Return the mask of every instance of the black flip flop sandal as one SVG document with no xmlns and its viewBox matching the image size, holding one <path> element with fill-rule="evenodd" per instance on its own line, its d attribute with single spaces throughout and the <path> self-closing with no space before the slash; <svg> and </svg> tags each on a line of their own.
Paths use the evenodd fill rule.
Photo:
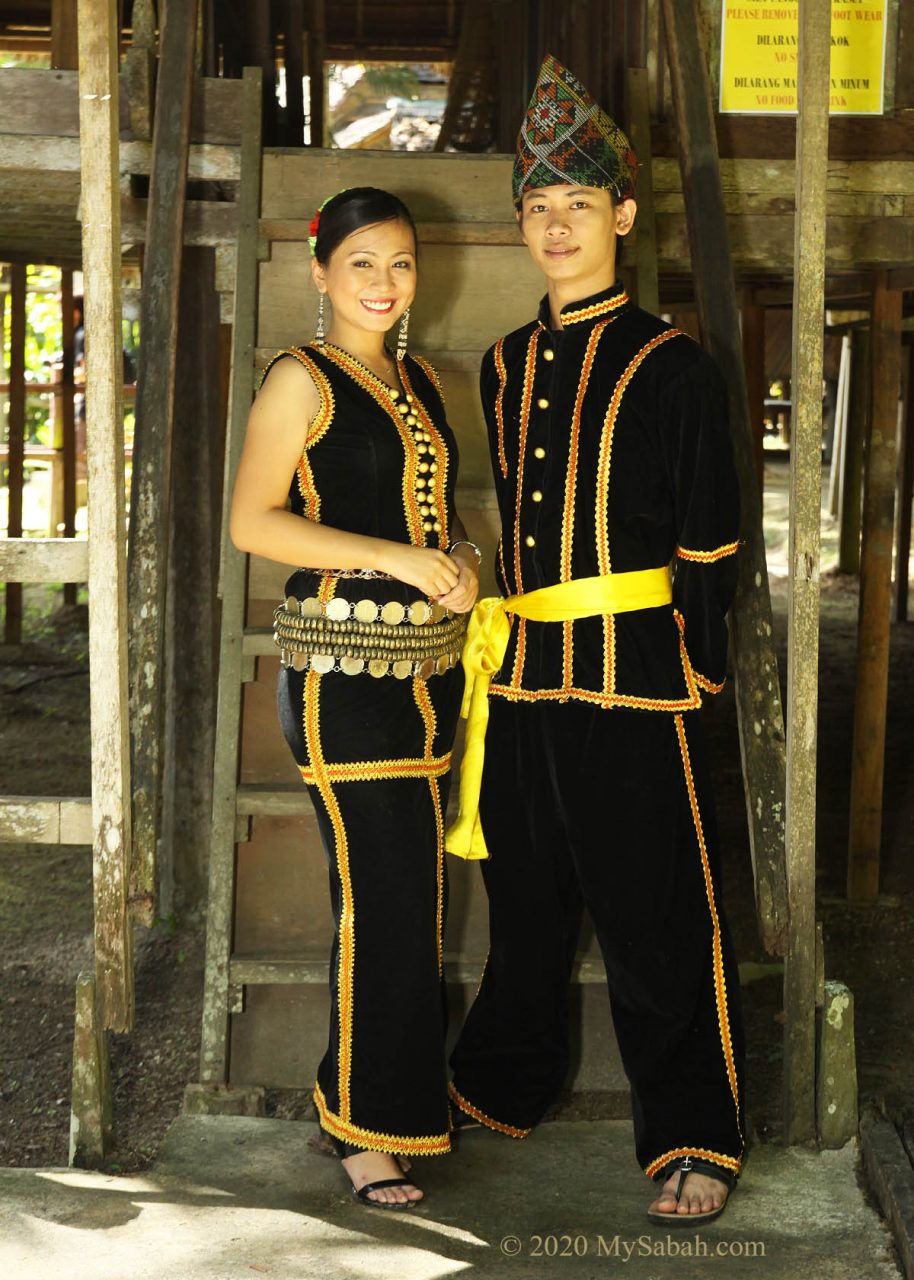
<svg viewBox="0 0 914 1280">
<path fill-rule="evenodd" d="M 679 1177 L 674 1194 L 677 1206 L 680 1202 L 686 1179 L 690 1173 L 698 1173 L 712 1178 L 723 1183 L 731 1194 L 737 1178 L 723 1167 L 693 1156 L 686 1156 L 666 1166 L 657 1176 L 657 1181 L 666 1182 L 674 1172 L 679 1171 Z M 713 1210 L 701 1213 L 680 1214 L 676 1211 L 667 1213 L 649 1210 L 647 1216 L 652 1224 L 670 1227 L 685 1227 L 692 1228 L 705 1225 L 720 1217 L 729 1202 L 729 1193 L 722 1205 Z"/>
</svg>

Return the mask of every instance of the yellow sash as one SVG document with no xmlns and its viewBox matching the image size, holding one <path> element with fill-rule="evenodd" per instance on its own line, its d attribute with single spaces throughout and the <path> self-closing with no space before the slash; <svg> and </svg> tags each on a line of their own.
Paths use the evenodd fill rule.
<svg viewBox="0 0 914 1280">
<path fill-rule="evenodd" d="M 462 658 L 466 683 L 461 714 L 467 721 L 459 789 L 459 816 L 446 834 L 446 850 L 465 859 L 481 859 L 489 857 L 480 823 L 478 809 L 483 768 L 485 735 L 488 718 L 488 689 L 492 677 L 502 666 L 510 635 L 509 613 L 535 621 L 555 622 L 657 607 L 672 602 L 671 574 L 668 566 L 653 569 L 604 575 L 570 581 L 504 599 L 491 597 L 478 601 L 470 617 Z"/>
</svg>

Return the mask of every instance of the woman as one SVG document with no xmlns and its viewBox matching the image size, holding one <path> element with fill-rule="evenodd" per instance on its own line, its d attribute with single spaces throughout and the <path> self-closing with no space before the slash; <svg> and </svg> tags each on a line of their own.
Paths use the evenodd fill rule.
<svg viewBox="0 0 914 1280">
<path fill-rule="evenodd" d="M 478 592 L 478 548 L 469 542 L 452 506 L 458 454 L 435 373 L 425 362 L 405 355 L 409 308 L 416 291 L 416 233 L 410 214 L 399 199 L 375 188 L 352 188 L 326 200 L 311 226 L 312 276 L 320 296 L 316 339 L 302 349 L 289 349 L 273 359 L 251 412 L 232 505 L 231 534 L 235 546 L 299 568 L 287 581 L 285 602 L 276 613 L 277 639 L 283 650 L 278 695 L 281 724 L 314 804 L 328 860 L 336 930 L 331 957 L 331 1028 L 314 1095 L 322 1129 L 340 1156 L 356 1196 L 365 1203 L 398 1210 L 418 1201 L 423 1193 L 404 1175 L 410 1155 L 443 1153 L 450 1149 L 444 1041 L 446 1019 L 442 973 L 442 935 L 446 905 L 443 828 L 450 754 L 462 690 L 459 656 L 464 622 Z M 396 356 L 385 346 L 385 334 L 400 321 Z M 333 318 L 324 337 L 326 300 Z"/>
</svg>

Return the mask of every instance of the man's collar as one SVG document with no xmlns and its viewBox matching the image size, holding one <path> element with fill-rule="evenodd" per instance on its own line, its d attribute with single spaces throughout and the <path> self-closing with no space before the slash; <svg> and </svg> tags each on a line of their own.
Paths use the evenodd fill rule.
<svg viewBox="0 0 914 1280">
<path fill-rule="evenodd" d="M 562 327 L 568 328 L 572 327 L 586 329 L 596 322 L 618 313 L 631 306 L 631 301 L 621 281 L 617 280 L 612 287 L 584 299 L 567 304 L 561 311 Z M 543 328 L 552 329 L 548 293 L 541 301 L 538 313 L 538 320 Z"/>
</svg>

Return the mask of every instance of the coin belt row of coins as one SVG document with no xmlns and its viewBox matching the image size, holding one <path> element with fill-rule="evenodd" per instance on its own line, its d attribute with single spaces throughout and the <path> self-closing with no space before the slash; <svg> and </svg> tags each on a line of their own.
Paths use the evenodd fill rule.
<svg viewBox="0 0 914 1280">
<path fill-rule="evenodd" d="M 421 599 L 406 605 L 398 601 L 380 603 L 366 598 L 354 602 L 336 597 L 326 602 L 310 597 L 300 600 L 293 595 L 285 599 L 285 610 L 287 614 L 308 619 L 319 619 L 324 618 L 339 622 L 350 620 L 368 624 L 380 621 L 392 626 L 408 621 L 415 626 L 422 626 L 429 622 L 436 623 L 453 616 L 450 610 Z"/>
<path fill-rule="evenodd" d="M 280 606 L 274 613 L 274 641 L 280 647 L 282 665 L 300 671 L 310 668 L 322 674 L 337 670 L 349 675 L 358 675 L 365 671 L 376 677 L 391 675 L 401 679 L 413 676 L 425 678 L 448 671 L 459 660 L 466 624 L 465 617 L 452 618 L 419 630 L 378 621 L 366 622 L 303 617 Z"/>
</svg>

